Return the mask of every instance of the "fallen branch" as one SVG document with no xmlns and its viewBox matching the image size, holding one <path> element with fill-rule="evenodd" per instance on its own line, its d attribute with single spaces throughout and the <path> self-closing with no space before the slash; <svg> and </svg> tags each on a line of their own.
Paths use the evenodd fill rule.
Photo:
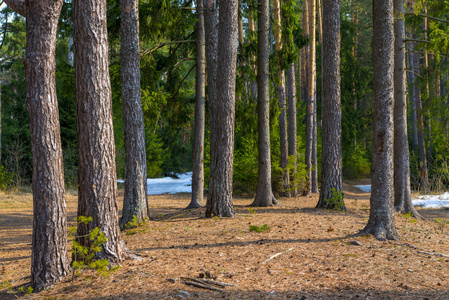
<svg viewBox="0 0 449 300">
<path fill-rule="evenodd" d="M 202 279 L 186 277 L 181 277 L 180 276 L 181 280 L 185 280 L 197 282 L 201 284 L 205 283 L 210 285 L 211 284 L 216 285 L 222 287 L 230 286 L 234 286 L 234 285 L 227 283 L 217 281 L 210 279 Z"/>
<path fill-rule="evenodd" d="M 285 251 L 278 253 L 273 255 L 263 262 L 261 263 L 264 264 L 281 255 L 293 250 L 297 248 L 298 247 L 293 247 L 295 248 L 290 248 Z"/>
<path fill-rule="evenodd" d="M 405 246 L 409 247 L 413 249 L 418 253 L 427 255 L 436 256 L 440 257 L 449 258 L 449 255 L 439 253 L 423 251 L 419 248 L 415 246 L 411 245 L 407 243 L 399 244 L 394 243 L 390 241 L 389 241 L 391 244 L 401 246 Z"/>
<path fill-rule="evenodd" d="M 184 284 L 200 288 L 207 289 L 220 292 L 228 293 L 228 291 L 221 289 L 213 287 L 209 285 L 206 285 L 201 283 L 190 281 L 182 281 Z"/>
</svg>

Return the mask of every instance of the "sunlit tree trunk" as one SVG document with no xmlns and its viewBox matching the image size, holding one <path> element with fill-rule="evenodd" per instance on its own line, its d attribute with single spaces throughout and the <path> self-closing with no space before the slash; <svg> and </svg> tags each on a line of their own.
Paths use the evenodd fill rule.
<svg viewBox="0 0 449 300">
<path fill-rule="evenodd" d="M 316 46 L 315 48 L 316 40 L 316 28 L 315 24 L 316 20 L 316 9 L 315 0 L 309 0 L 309 14 L 308 12 L 309 20 L 308 24 L 310 29 L 309 37 L 310 37 L 309 65 L 308 90 L 306 117 L 306 166 L 310 176 L 309 181 L 309 189 L 308 193 L 318 191 L 317 174 L 316 165 L 317 167 L 316 150 L 316 73 Z"/>
<path fill-rule="evenodd" d="M 293 166 L 292 166 L 290 182 L 292 187 L 291 192 L 291 196 L 294 197 L 297 195 L 296 178 L 297 180 L 297 124 L 296 117 L 297 119 L 296 106 L 296 89 L 295 70 L 295 66 L 293 62 L 289 68 L 287 72 L 287 81 L 288 103 L 288 155 L 293 158 Z"/>
<path fill-rule="evenodd" d="M 140 221 L 145 220 L 149 214 L 147 194 L 147 169 L 145 139 L 145 133 L 140 88 L 141 79 L 140 74 L 139 43 L 139 13 L 137 0 L 121 0 L 121 41 L 120 58 L 121 64 L 121 85 L 124 125 L 125 129 L 125 182 L 124 201 L 122 215 L 119 223 L 121 228 L 124 229 L 126 224 L 132 221 L 134 216 Z"/>
<path fill-rule="evenodd" d="M 377 50 L 373 52 L 373 138 L 372 189 L 370 201 L 370 214 L 367 226 L 358 234 L 371 234 L 380 240 L 398 240 L 398 236 L 394 221 L 393 192 L 393 144 L 394 126 L 393 122 L 394 82 L 393 78 L 394 72 L 394 42 L 393 19 L 393 1 L 373 0 L 373 35 L 372 48 Z"/>
<path fill-rule="evenodd" d="M 206 211 L 206 217 L 218 216 L 225 217 L 234 217 L 234 211 L 232 201 L 233 156 L 234 144 L 235 102 L 236 61 L 237 55 L 238 15 L 238 0 L 228 0 L 230 1 L 220 2 L 219 11 L 220 21 L 218 27 L 218 44 L 217 75 L 220 74 L 220 83 L 217 87 L 217 96 L 210 112 L 211 116 L 211 122 L 216 122 L 216 126 L 212 127 L 211 135 L 215 136 L 211 144 L 211 160 L 214 160 L 210 175 L 210 180 Z"/>
<path fill-rule="evenodd" d="M 264 207 L 278 204 L 273 195 L 271 181 L 271 164 L 270 141 L 270 124 L 269 119 L 270 115 L 269 102 L 269 56 L 270 52 L 269 43 L 269 0 L 259 0 L 258 5 L 258 69 L 257 73 L 258 83 L 258 167 L 258 180 L 256 196 L 251 206 Z"/>
<path fill-rule="evenodd" d="M 104 233 L 108 239 L 102 246 L 102 250 L 95 256 L 100 259 L 107 259 L 112 263 L 118 263 L 123 260 L 128 252 L 121 238 L 118 221 L 117 187 L 116 180 L 115 148 L 112 115 L 112 105 L 111 86 L 109 76 L 108 41 L 106 15 L 106 0 L 73 0 L 74 31 L 75 85 L 77 104 L 77 129 L 79 164 L 78 216 L 93 217 L 92 223 L 78 225 L 78 242 L 84 246 L 90 246 L 89 232 L 97 227 Z"/>
<path fill-rule="evenodd" d="M 63 1 L 26 1 L 5 0 L 6 4 L 16 12 L 26 18 L 26 55 L 24 61 L 27 90 L 26 106 L 30 117 L 30 133 L 33 169 L 32 181 L 33 199 L 33 223 L 31 265 L 31 285 L 35 291 L 40 291 L 48 284 L 58 282 L 68 275 L 69 267 L 67 252 L 67 227 L 63 164 L 58 107 L 56 91 L 55 74 L 56 69 L 55 54 L 58 21 Z"/>
<path fill-rule="evenodd" d="M 197 36 L 196 45 L 196 92 L 195 115 L 195 125 L 193 151 L 193 164 L 192 187 L 192 194 L 191 201 L 187 208 L 195 208 L 200 207 L 203 203 L 204 177 L 204 144 L 205 122 L 205 59 L 205 42 L 204 15 L 203 3 L 202 0 L 197 2 L 197 13 L 198 19 L 196 31 Z"/>
</svg>

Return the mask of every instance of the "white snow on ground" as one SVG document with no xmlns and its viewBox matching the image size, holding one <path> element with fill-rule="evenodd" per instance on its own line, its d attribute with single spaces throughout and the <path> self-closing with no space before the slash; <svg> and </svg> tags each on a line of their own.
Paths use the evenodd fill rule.
<svg viewBox="0 0 449 300">
<path fill-rule="evenodd" d="M 412 202 L 414 206 L 419 206 L 423 208 L 449 208 L 449 192 L 447 192 L 440 195 L 429 195 L 419 196 L 418 199 L 412 199 Z"/>
<path fill-rule="evenodd" d="M 449 192 L 447 192 L 440 195 L 428 195 L 420 196 L 419 195 L 417 199 L 412 199 L 412 202 L 414 206 L 418 206 L 424 208 L 449 208 Z M 358 185 L 354 186 L 354 187 L 358 188 L 363 191 L 368 193 L 371 192 L 371 185 Z"/>
<path fill-rule="evenodd" d="M 186 172 L 188 173 L 178 174 L 177 175 L 180 179 L 176 179 L 169 177 L 151 179 L 147 179 L 147 185 L 148 195 L 170 194 L 183 193 L 192 193 L 192 186 L 191 188 L 192 181 L 192 172 Z M 123 184 L 124 180 L 117 180 L 117 182 L 122 182 Z"/>
<path fill-rule="evenodd" d="M 354 186 L 354 187 L 358 188 L 364 192 L 369 193 L 371 192 L 371 185 L 358 185 Z"/>
</svg>

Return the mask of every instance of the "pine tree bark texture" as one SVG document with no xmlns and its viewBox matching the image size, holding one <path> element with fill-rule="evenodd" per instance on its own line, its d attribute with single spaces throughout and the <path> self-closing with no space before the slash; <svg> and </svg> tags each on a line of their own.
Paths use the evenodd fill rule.
<svg viewBox="0 0 449 300">
<path fill-rule="evenodd" d="M 311 175 L 312 193 L 318 193 L 318 170 L 317 147 L 317 118 L 316 109 L 317 105 L 316 74 L 316 0 L 309 0 L 309 17 L 311 18 L 309 24 L 310 28 L 311 40 L 311 44 L 310 67 L 311 77 L 309 78 L 310 82 L 310 88 L 309 93 L 311 93 L 310 101 L 313 103 L 312 120 L 312 159 L 311 163 L 312 167 Z"/>
<path fill-rule="evenodd" d="M 343 199 L 338 192 L 342 193 L 342 157 L 341 134 L 341 102 L 340 51 L 341 44 L 340 35 L 340 0 L 330 0 L 323 3 L 323 32 L 322 57 L 322 78 L 323 82 L 322 89 L 322 149 L 321 172 L 321 190 L 317 207 L 344 210 L 345 207 Z"/>
<path fill-rule="evenodd" d="M 220 21 L 218 26 L 217 79 L 220 83 L 217 87 L 217 96 L 212 106 L 211 119 L 215 124 L 210 134 L 215 136 L 211 142 L 211 157 L 213 168 L 211 168 L 209 189 L 206 210 L 206 216 L 234 217 L 234 210 L 232 202 L 234 134 L 235 114 L 235 85 L 236 75 L 237 41 L 238 24 L 237 20 L 238 14 L 238 0 L 228 0 L 230 1 L 221 2 L 219 8 L 219 15 Z"/>
<path fill-rule="evenodd" d="M 197 38 L 196 45 L 196 91 L 195 114 L 194 140 L 193 149 L 193 163 L 192 186 L 192 192 L 191 201 L 187 208 L 199 208 L 203 203 L 204 177 L 204 144 L 205 122 L 205 59 L 205 42 L 204 19 L 203 1 L 197 1 L 197 11 L 198 19 L 196 31 Z"/>
<path fill-rule="evenodd" d="M 120 4 L 121 8 L 121 47 L 120 51 L 121 63 L 121 86 L 125 135 L 125 183 L 124 200 L 122 216 L 119 223 L 121 229 L 124 229 L 126 224 L 133 220 L 134 215 L 140 222 L 147 218 L 149 213 L 147 191 L 147 167 L 146 158 L 145 135 L 140 87 L 141 78 L 140 73 L 139 42 L 139 12 L 138 7 L 139 1 L 135 0 L 121 0 Z"/>
<path fill-rule="evenodd" d="M 79 175 L 78 216 L 92 217 L 93 221 L 86 225 L 82 224 L 78 227 L 79 243 L 85 246 L 89 245 L 89 237 L 83 237 L 96 227 L 107 236 L 108 240 L 102 246 L 102 251 L 97 254 L 97 258 L 102 259 L 106 258 L 112 263 L 117 263 L 123 260 L 127 252 L 120 235 L 118 215 L 115 154 L 114 134 L 113 129 L 111 87 L 109 77 L 109 68 L 106 13 L 106 0 L 73 0 L 74 29 L 75 83 L 77 106 L 77 130 L 79 165 Z"/>
<path fill-rule="evenodd" d="M 280 161 L 280 166 L 283 170 L 283 174 L 282 178 L 283 184 L 283 190 L 284 190 L 281 194 L 286 197 L 290 197 L 290 191 L 289 193 L 290 185 L 289 179 L 288 160 L 288 149 L 287 126 L 287 111 L 286 107 L 285 84 L 285 76 L 283 71 L 281 68 L 281 63 L 279 60 L 277 63 L 277 73 L 279 84 L 277 87 L 277 92 L 280 112 L 279 117 L 280 141 L 280 152 L 281 156 Z M 277 52 L 282 49 L 281 34 L 282 36 L 281 21 L 281 11 L 280 0 L 273 0 L 274 29 L 275 37 L 275 48 Z"/>
<path fill-rule="evenodd" d="M 32 179 L 33 199 L 33 224 L 31 266 L 31 285 L 35 291 L 40 291 L 47 285 L 61 280 L 68 275 L 69 265 L 67 254 L 67 226 L 62 150 L 61 146 L 59 114 L 56 91 L 55 74 L 56 67 L 55 56 L 57 27 L 63 1 L 12 1 L 6 0 L 6 4 L 26 18 L 26 56 L 24 61 L 27 90 L 26 106 L 30 117 L 30 131 L 33 171 Z"/>
<path fill-rule="evenodd" d="M 294 157 L 293 165 L 293 169 L 291 170 L 291 174 L 290 183 L 292 187 L 291 192 L 291 196 L 293 197 L 297 196 L 297 182 L 296 184 L 297 176 L 297 124 L 296 117 L 297 119 L 296 106 L 296 89 L 295 70 L 294 63 L 292 63 L 289 68 L 287 72 L 287 81 L 288 103 L 288 155 Z"/>
<path fill-rule="evenodd" d="M 395 41 L 394 46 L 394 203 L 396 211 L 405 214 L 410 212 L 416 217 L 420 217 L 411 201 L 410 172 L 409 150 L 407 134 L 407 117 L 406 94 L 406 74 L 405 51 L 405 28 L 404 15 L 405 11 L 404 6 L 404 0 L 394 0 L 394 15 L 396 16 L 394 24 Z"/>
<path fill-rule="evenodd" d="M 269 44 L 269 0 L 259 0 L 258 5 L 258 67 L 257 71 L 258 87 L 258 171 L 258 180 L 256 196 L 251 206 L 262 207 L 270 206 L 277 203 L 272 191 L 271 176 L 271 166 L 269 112 L 269 55 L 270 51 Z"/>
<path fill-rule="evenodd" d="M 371 234 L 380 240 L 398 240 L 398 236 L 394 221 L 393 192 L 393 114 L 394 94 L 393 96 L 394 50 L 393 13 L 393 4 L 392 0 L 373 0 L 373 39 L 372 43 L 373 53 L 373 141 L 372 148 L 373 155 L 372 162 L 372 189 L 370 201 L 370 214 L 367 226 L 358 234 Z"/>
<path fill-rule="evenodd" d="M 408 73 L 408 78 L 409 86 L 411 87 L 409 93 L 409 101 L 411 106 L 410 113 L 411 126 L 412 134 L 411 132 L 412 147 L 413 151 L 418 152 L 418 147 L 417 124 L 416 112 L 415 97 L 415 91 L 414 87 L 415 83 L 415 75 L 413 71 L 415 68 L 413 62 L 414 61 L 411 52 L 408 56 L 409 62 L 409 67 L 411 71 L 411 72 Z M 413 47 L 413 43 L 410 43 L 411 47 L 409 45 L 410 51 L 413 51 L 414 45 Z"/>
</svg>

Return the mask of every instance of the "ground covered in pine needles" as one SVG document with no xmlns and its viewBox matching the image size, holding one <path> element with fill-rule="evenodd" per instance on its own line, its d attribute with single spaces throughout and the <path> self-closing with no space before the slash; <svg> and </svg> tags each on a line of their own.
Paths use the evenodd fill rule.
<svg viewBox="0 0 449 300">
<path fill-rule="evenodd" d="M 151 196 L 149 200 L 152 218 L 147 224 L 122 233 L 128 248 L 142 258 L 123 262 L 122 267 L 105 278 L 90 270 L 85 270 L 36 294 L 24 294 L 16 288 L 29 281 L 32 222 L 32 198 L 30 193 L 0 194 L 0 299 L 26 298 L 31 299 L 449 299 L 449 225 L 445 227 L 434 219 L 449 221 L 449 210 L 419 210 L 426 220 L 416 220 L 409 216 L 396 215 L 396 222 L 401 242 L 381 242 L 370 236 L 352 237 L 367 224 L 369 212 L 369 194 L 345 184 L 346 212 L 314 209 L 319 197 L 280 198 L 281 207 L 259 208 L 247 208 L 253 199 L 235 198 L 236 215 L 234 219 L 204 218 L 204 208 L 184 211 L 190 200 L 189 194 Z M 77 196 L 73 193 L 67 196 L 70 226 L 76 214 Z"/>
</svg>

